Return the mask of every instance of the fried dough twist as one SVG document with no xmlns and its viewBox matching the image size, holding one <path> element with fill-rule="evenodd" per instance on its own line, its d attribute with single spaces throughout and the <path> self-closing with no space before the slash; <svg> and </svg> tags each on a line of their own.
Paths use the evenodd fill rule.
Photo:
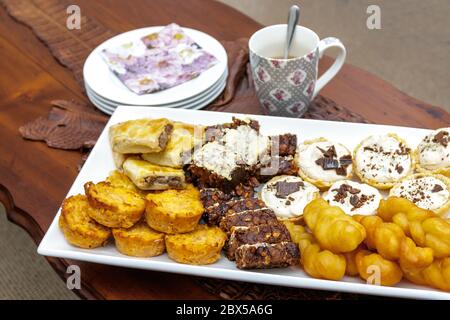
<svg viewBox="0 0 450 320">
<path fill-rule="evenodd" d="M 384 286 L 392 286 L 400 282 L 403 276 L 403 272 L 397 263 L 384 258 L 379 254 L 366 250 L 359 250 L 356 254 L 355 258 L 357 269 L 361 278 L 365 280 L 374 281 Z"/>
<path fill-rule="evenodd" d="M 345 275 L 346 269 L 346 261 L 344 255 L 340 254 L 335 254 L 328 250 L 322 250 L 312 235 L 302 226 L 296 226 L 296 236 L 301 254 L 301 258 L 300 261 L 306 273 L 315 278 L 331 280 L 340 280 Z"/>
<path fill-rule="evenodd" d="M 418 247 L 412 239 L 406 236 L 401 227 L 393 223 L 385 223 L 379 216 L 360 216 L 356 215 L 353 218 L 364 226 L 368 235 L 365 240 L 365 244 L 371 249 L 375 250 L 384 258 L 393 261 L 398 261 L 404 269 L 418 269 L 427 267 L 432 263 L 434 258 L 432 249 L 425 247 Z"/>
<path fill-rule="evenodd" d="M 436 259 L 431 265 L 424 269 L 420 269 L 412 270 L 414 269 L 403 270 L 405 278 L 412 282 L 416 284 L 430 286 L 442 290 L 450 292 L 450 258 L 444 258 L 442 259 Z"/>
<path fill-rule="evenodd" d="M 401 228 L 406 235 L 411 237 L 418 246 L 423 247 L 428 247 L 432 249 L 435 258 L 443 258 L 450 257 L 450 224 L 448 220 L 442 218 L 431 211 L 419 208 L 411 201 L 401 198 L 391 197 L 386 200 L 381 201 L 378 211 L 378 215 L 385 221 L 394 223 Z"/>
<path fill-rule="evenodd" d="M 312 201 L 305 207 L 303 216 L 307 225 L 313 234 L 322 249 L 329 250 L 334 253 L 343 253 L 350 252 L 356 249 L 359 245 L 366 237 L 366 232 L 364 227 L 350 216 L 345 214 L 343 210 L 335 206 L 331 206 L 323 199 L 319 198 Z"/>
</svg>

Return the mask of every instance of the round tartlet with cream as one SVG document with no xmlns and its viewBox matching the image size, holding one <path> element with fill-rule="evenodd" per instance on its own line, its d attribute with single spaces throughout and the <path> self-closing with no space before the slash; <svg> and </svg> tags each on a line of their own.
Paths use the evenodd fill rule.
<svg viewBox="0 0 450 320">
<path fill-rule="evenodd" d="M 340 180 L 349 179 L 352 177 L 352 154 L 345 146 L 339 143 L 331 142 L 324 138 L 320 138 L 318 139 L 304 142 L 298 146 L 298 151 L 296 159 L 299 170 L 299 174 L 304 180 L 309 182 L 321 189 L 327 189 L 335 182 Z"/>
<path fill-rule="evenodd" d="M 418 158 L 417 170 L 424 173 L 428 172 L 440 174 L 450 177 L 450 128 L 442 128 L 434 131 L 427 135 L 420 143 L 417 148 L 416 152 L 417 160 Z"/>
<path fill-rule="evenodd" d="M 385 135 L 373 135 L 366 138 L 355 148 L 353 156 L 353 167 L 356 174 L 363 182 L 380 189 L 390 189 L 396 183 L 404 178 L 413 172 L 415 164 L 415 159 L 414 154 L 403 139 L 394 134 L 390 133 Z"/>
<path fill-rule="evenodd" d="M 431 210 L 440 215 L 445 215 L 450 209 L 450 179 L 442 175 L 425 173 L 419 173 L 406 178 L 394 186 L 390 191 L 389 196 L 393 196 L 405 198 L 415 203 L 420 208 Z"/>
<path fill-rule="evenodd" d="M 263 187 L 260 194 L 261 199 L 266 205 L 266 206 L 274 211 L 278 218 L 285 219 L 298 218 L 303 214 L 303 210 L 306 205 L 313 200 L 319 197 L 320 193 L 319 189 L 312 184 L 296 176 L 277 176 L 268 181 Z"/>
<path fill-rule="evenodd" d="M 367 184 L 359 183 L 349 180 L 341 180 L 332 185 L 328 191 L 322 197 L 331 205 L 340 207 L 346 214 L 353 215 L 371 215 L 375 214 L 382 198 L 380 192 L 375 188 Z"/>
</svg>

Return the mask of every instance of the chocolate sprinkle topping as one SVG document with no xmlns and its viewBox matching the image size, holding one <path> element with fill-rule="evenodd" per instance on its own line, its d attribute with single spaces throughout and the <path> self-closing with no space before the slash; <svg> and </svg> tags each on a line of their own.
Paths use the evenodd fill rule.
<svg viewBox="0 0 450 320">
<path fill-rule="evenodd" d="M 400 175 L 404 170 L 404 169 L 401 165 L 397 164 L 395 168 L 395 169 Z"/>
<path fill-rule="evenodd" d="M 443 190 L 442 186 L 441 186 L 437 184 L 436 183 L 432 190 L 433 193 L 435 193 L 439 192 Z"/>
<path fill-rule="evenodd" d="M 275 184 L 276 188 L 276 197 L 281 198 L 285 198 L 291 194 L 296 192 L 300 190 L 300 187 L 304 187 L 304 183 L 299 181 L 300 182 L 292 182 L 280 181 Z"/>
<path fill-rule="evenodd" d="M 433 141 L 433 142 L 438 143 L 445 147 L 447 147 L 449 142 L 449 133 L 445 131 L 440 131 L 434 136 Z"/>
</svg>

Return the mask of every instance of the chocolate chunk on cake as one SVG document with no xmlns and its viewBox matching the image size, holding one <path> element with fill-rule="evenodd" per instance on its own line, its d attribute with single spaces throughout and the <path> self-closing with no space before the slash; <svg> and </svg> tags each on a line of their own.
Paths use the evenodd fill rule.
<svg viewBox="0 0 450 320">
<path fill-rule="evenodd" d="M 277 224 L 279 223 L 274 212 L 268 208 L 262 208 L 260 209 L 252 210 L 248 210 L 240 212 L 232 213 L 225 215 L 222 219 L 220 223 L 220 227 L 224 232 L 230 233 L 233 227 L 246 227 L 258 225 L 273 224 Z"/>
<path fill-rule="evenodd" d="M 237 213 L 239 212 L 251 210 L 264 208 L 265 206 L 264 202 L 256 198 L 243 198 L 241 199 L 233 200 L 226 202 L 219 202 L 212 205 L 213 206 L 206 207 L 203 218 L 208 225 L 219 225 L 222 218 L 227 214 Z"/>
<path fill-rule="evenodd" d="M 292 242 L 281 242 L 279 243 L 271 244 L 267 243 L 247 244 L 241 246 L 237 248 L 235 254 L 236 264 L 239 269 L 253 269 L 287 267 L 298 264 L 300 255 L 298 247 Z"/>
<path fill-rule="evenodd" d="M 277 224 L 275 225 L 259 225 L 248 227 L 234 227 L 231 234 L 230 238 L 226 245 L 225 252 L 229 260 L 235 260 L 235 253 L 238 248 L 243 245 L 248 244 L 255 244 L 264 242 L 272 244 L 282 242 L 287 242 L 291 241 L 290 235 L 287 229 L 284 224 Z"/>
</svg>

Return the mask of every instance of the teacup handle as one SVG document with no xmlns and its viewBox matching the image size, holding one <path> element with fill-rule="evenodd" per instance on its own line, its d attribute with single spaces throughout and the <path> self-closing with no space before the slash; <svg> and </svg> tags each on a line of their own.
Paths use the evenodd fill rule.
<svg viewBox="0 0 450 320">
<path fill-rule="evenodd" d="M 346 49 L 340 40 L 336 38 L 332 37 L 327 38 L 323 39 L 319 42 L 318 48 L 319 52 L 319 59 L 321 58 L 326 50 L 333 47 L 336 47 L 340 49 L 340 52 L 334 62 L 331 66 L 321 77 L 317 79 L 313 95 L 314 99 L 319 92 L 339 71 L 343 65 L 345 61 L 346 55 Z"/>
</svg>

